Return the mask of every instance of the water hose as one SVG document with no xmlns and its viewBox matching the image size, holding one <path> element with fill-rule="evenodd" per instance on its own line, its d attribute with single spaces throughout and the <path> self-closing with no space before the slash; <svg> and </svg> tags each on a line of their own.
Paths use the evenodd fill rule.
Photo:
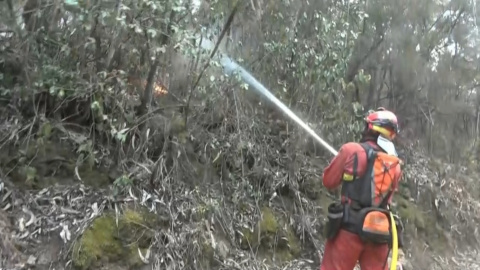
<svg viewBox="0 0 480 270">
<path fill-rule="evenodd" d="M 392 258 L 390 266 L 390 270 L 396 270 L 398 261 L 398 239 L 397 230 L 396 226 L 395 219 L 392 212 L 390 212 L 390 218 L 392 229 Z"/>
</svg>

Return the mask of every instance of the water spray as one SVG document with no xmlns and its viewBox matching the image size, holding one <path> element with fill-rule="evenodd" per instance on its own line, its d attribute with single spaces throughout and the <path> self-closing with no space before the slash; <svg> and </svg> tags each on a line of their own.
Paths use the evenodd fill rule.
<svg viewBox="0 0 480 270">
<path fill-rule="evenodd" d="M 278 99 L 259 82 L 248 72 L 229 57 L 224 55 L 220 62 L 224 68 L 224 72 L 228 75 L 230 75 L 237 71 L 243 80 L 259 93 L 266 97 L 270 101 L 274 104 L 299 125 L 308 133 L 324 146 L 328 151 L 334 155 L 339 154 L 336 150 L 321 138 L 303 121 L 296 115 L 283 103 Z"/>
</svg>

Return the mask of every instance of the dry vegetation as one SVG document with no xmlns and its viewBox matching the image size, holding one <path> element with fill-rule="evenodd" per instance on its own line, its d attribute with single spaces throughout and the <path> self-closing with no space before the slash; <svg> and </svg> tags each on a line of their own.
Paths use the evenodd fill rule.
<svg viewBox="0 0 480 270">
<path fill-rule="evenodd" d="M 223 75 L 216 59 L 199 47 L 200 35 L 218 37 L 234 5 L 228 1 L 203 1 L 194 13 L 188 0 L 65 1 L 33 0 L 15 2 L 4 0 L 0 6 L 0 66 L 0 268 L 13 269 L 317 269 L 324 244 L 323 229 L 326 207 L 336 197 L 321 186 L 321 173 L 331 157 L 305 133 L 235 77 Z M 278 1 L 258 0 L 241 2 L 219 50 L 235 58 L 335 147 L 358 138 L 365 109 L 386 105 L 400 116 L 402 131 L 398 143 L 406 164 L 401 192 L 396 197 L 395 209 L 407 227 L 404 269 L 478 269 L 480 192 L 478 188 L 479 120 L 479 32 L 477 25 L 480 9 L 474 1 L 389 1 L 385 0 L 351 1 Z"/>
</svg>

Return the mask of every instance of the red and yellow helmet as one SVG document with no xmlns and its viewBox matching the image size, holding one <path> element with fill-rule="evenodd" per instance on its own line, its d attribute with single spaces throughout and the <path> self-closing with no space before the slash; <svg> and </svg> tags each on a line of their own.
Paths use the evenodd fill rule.
<svg viewBox="0 0 480 270">
<path fill-rule="evenodd" d="M 381 107 L 374 111 L 369 111 L 369 114 L 365 118 L 366 123 L 368 129 L 379 133 L 389 140 L 393 140 L 397 134 L 399 129 L 398 125 L 398 121 L 396 116 L 393 112 L 389 111 L 382 107 Z"/>
</svg>

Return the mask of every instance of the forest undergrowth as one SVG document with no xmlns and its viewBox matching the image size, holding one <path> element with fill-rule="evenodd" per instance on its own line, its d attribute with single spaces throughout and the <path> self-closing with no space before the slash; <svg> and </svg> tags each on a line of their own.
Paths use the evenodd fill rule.
<svg viewBox="0 0 480 270">
<path fill-rule="evenodd" d="M 327 206 L 339 195 L 322 187 L 322 173 L 332 156 L 308 135 L 236 76 L 225 76 L 217 57 L 225 52 L 253 74 L 325 140 L 336 148 L 349 141 L 358 140 L 365 112 L 383 105 L 398 114 L 402 131 L 397 138 L 398 149 L 405 163 L 403 180 L 393 208 L 405 224 L 405 245 L 400 260 L 406 269 L 478 269 L 480 192 L 477 181 L 479 174 L 480 102 L 478 68 L 478 11 L 475 1 L 266 1 L 199 1 L 198 6 L 183 0 L 94 1 L 0 0 L 0 25 L 0 269 L 271 269 L 318 269 L 323 250 Z M 215 54 L 203 48 L 204 38 L 219 46 Z"/>
<path fill-rule="evenodd" d="M 324 243 L 323 232 L 327 205 L 336 198 L 321 186 L 321 174 L 330 157 L 303 132 L 279 114 L 251 112 L 237 99 L 237 106 L 222 106 L 223 121 L 213 124 L 211 118 L 219 111 L 209 111 L 202 108 L 193 112 L 190 127 L 174 135 L 156 137 L 158 131 L 152 130 L 152 138 L 161 138 L 162 151 L 152 149 L 160 144 L 153 139 L 148 145 L 149 153 L 161 153 L 155 157 L 141 162 L 131 159 L 121 150 L 106 146 L 100 139 L 93 143 L 92 136 L 84 131 L 88 128 L 70 128 L 70 124 L 43 116 L 26 117 L 9 105 L 2 108 L 1 154 L 2 168 L 2 259 L 5 267 L 21 266 L 44 270 L 53 265 L 58 269 L 73 267 L 77 269 L 137 269 L 143 267 L 158 269 L 316 269 Z M 475 192 L 475 172 L 428 157 L 416 149 L 403 148 L 406 169 L 395 209 L 405 222 L 407 243 L 402 260 L 408 269 L 442 269 L 448 265 L 449 269 L 476 269 L 474 257 L 479 238 L 477 228 L 480 194 Z M 46 247 L 62 255 L 53 257 Z M 174 118 L 166 124 L 176 124 Z"/>
</svg>

